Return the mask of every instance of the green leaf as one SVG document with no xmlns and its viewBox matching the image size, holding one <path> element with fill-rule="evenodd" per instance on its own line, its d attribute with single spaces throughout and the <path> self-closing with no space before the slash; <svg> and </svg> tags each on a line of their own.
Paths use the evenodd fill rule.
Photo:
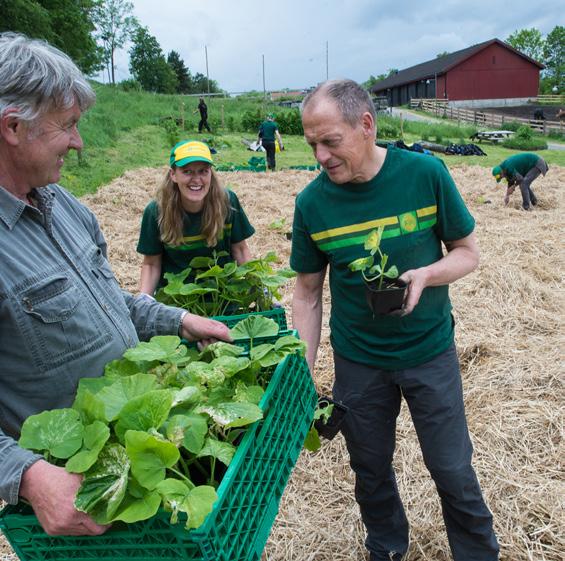
<svg viewBox="0 0 565 561">
<path fill-rule="evenodd" d="M 398 278 L 399 274 L 397 267 L 393 265 L 383 274 L 388 278 L 393 279 Z"/>
<path fill-rule="evenodd" d="M 151 338 L 149 342 L 141 342 L 134 348 L 129 349 L 124 353 L 124 357 L 135 362 L 153 361 L 157 360 L 163 362 L 170 361 L 176 357 L 186 355 L 186 347 L 180 344 L 180 338 L 176 336 L 156 336 Z"/>
<path fill-rule="evenodd" d="M 275 345 L 269 344 L 262 344 L 251 349 L 250 354 L 251 361 L 257 361 L 264 368 L 278 364 L 284 357 L 285 353 L 275 348 Z"/>
<path fill-rule="evenodd" d="M 152 518 L 158 511 L 161 504 L 161 495 L 155 490 L 151 490 L 143 489 L 143 493 L 141 497 L 135 497 L 127 492 L 117 511 L 109 522 L 112 522 L 120 520 L 129 524 L 140 521 Z"/>
<path fill-rule="evenodd" d="M 231 427 L 239 427 L 249 425 L 263 417 L 263 412 L 257 405 L 247 402 L 225 402 L 214 405 L 205 405 L 197 408 L 197 412 L 204 412 L 211 416 L 215 423 L 226 428 Z"/>
<path fill-rule="evenodd" d="M 141 369 L 139 365 L 134 362 L 122 358 L 110 362 L 106 364 L 104 371 L 104 378 L 108 379 L 111 378 L 115 378 L 123 376 L 130 376 L 139 373 Z"/>
<path fill-rule="evenodd" d="M 230 356 L 237 357 L 244 353 L 244 349 L 240 346 L 220 341 L 219 342 L 213 343 L 207 346 L 200 354 L 199 359 L 208 362 L 221 356 Z"/>
<path fill-rule="evenodd" d="M 348 264 L 348 268 L 352 271 L 363 271 L 368 268 L 372 266 L 374 259 L 371 255 L 368 257 L 359 258 L 355 260 Z"/>
<path fill-rule="evenodd" d="M 189 364 L 184 371 L 189 381 L 195 381 L 198 383 L 203 384 L 209 387 L 215 387 L 223 384 L 225 380 L 225 376 L 223 372 L 220 368 L 215 368 L 209 363 L 197 361 Z"/>
<path fill-rule="evenodd" d="M 304 446 L 308 451 L 314 452 L 320 449 L 321 445 L 320 437 L 316 428 L 312 426 L 307 434 L 305 439 Z"/>
<path fill-rule="evenodd" d="M 96 396 L 104 402 L 106 413 L 106 421 L 112 421 L 117 417 L 123 407 L 129 400 L 153 390 L 157 387 L 157 380 L 155 376 L 148 374 L 141 373 L 131 376 L 127 376 L 119 378 L 112 384 L 101 389 Z"/>
<path fill-rule="evenodd" d="M 174 393 L 172 407 L 175 407 L 179 405 L 185 405 L 198 403 L 202 398 L 202 393 L 200 389 L 195 386 L 187 385 Z"/>
<path fill-rule="evenodd" d="M 220 368 L 224 374 L 226 378 L 230 378 L 249 367 L 250 363 L 249 359 L 245 357 L 238 357 L 222 356 L 213 360 L 209 365 L 213 368 Z"/>
<path fill-rule="evenodd" d="M 81 386 L 81 383 L 84 379 L 79 381 L 79 389 L 73 403 L 72 408 L 79 412 L 83 423 L 89 424 L 95 421 L 99 421 L 106 422 L 106 410 L 104 402 L 100 399 L 85 386 Z"/>
<path fill-rule="evenodd" d="M 221 442 L 213 438 L 207 437 L 204 445 L 197 457 L 205 457 L 210 456 L 215 458 L 228 467 L 235 453 L 236 447 L 226 442 Z"/>
<path fill-rule="evenodd" d="M 241 382 L 237 386 L 234 397 L 234 401 L 241 402 L 246 402 L 253 403 L 258 405 L 264 394 L 264 389 L 260 386 L 255 385 L 253 386 L 248 386 Z"/>
<path fill-rule="evenodd" d="M 198 280 L 205 278 L 211 278 L 218 277 L 222 275 L 223 271 L 221 267 L 217 265 L 214 265 L 214 266 L 204 272 L 197 275 L 196 278 Z"/>
<path fill-rule="evenodd" d="M 140 485 L 150 490 L 155 489 L 158 483 L 165 478 L 166 469 L 175 465 L 178 461 L 180 457 L 179 451 L 173 443 L 141 431 L 129 430 L 125 434 L 126 450 L 131 462 L 131 469 L 132 473 Z"/>
<path fill-rule="evenodd" d="M 258 315 L 251 315 L 236 324 L 229 332 L 234 340 L 247 339 L 253 339 L 260 337 L 274 336 L 278 334 L 280 328 L 274 320 Z"/>
<path fill-rule="evenodd" d="M 198 257 L 194 257 L 189 263 L 189 267 L 196 269 L 206 269 L 214 265 L 214 259 L 210 257 L 200 256 Z"/>
<path fill-rule="evenodd" d="M 176 415 L 172 416 L 167 422 L 166 427 L 166 437 L 178 447 L 183 446 L 190 452 L 196 454 L 201 450 L 204 444 L 205 437 L 208 431 L 208 425 L 207 418 L 203 415 L 195 413 L 188 413 L 190 414 Z"/>
<path fill-rule="evenodd" d="M 380 226 L 379 228 L 374 230 L 369 233 L 365 241 L 364 249 L 370 251 L 373 256 L 379 248 L 382 237 L 384 230 L 384 226 Z"/>
<path fill-rule="evenodd" d="M 297 353 L 304 355 L 306 348 L 306 343 L 293 335 L 289 335 L 278 338 L 275 344 L 275 350 L 284 353 L 285 355 Z"/>
<path fill-rule="evenodd" d="M 212 510 L 214 504 L 217 499 L 217 493 L 213 487 L 204 485 L 189 489 L 189 487 L 180 481 L 172 479 L 166 479 L 158 485 L 157 490 L 161 495 L 165 509 L 172 512 L 171 519 L 172 524 L 178 523 L 178 512 L 185 512 L 187 516 L 186 529 L 198 528 L 204 521 L 206 517 Z"/>
<path fill-rule="evenodd" d="M 128 430 L 146 431 L 152 428 L 158 430 L 168 417 L 173 401 L 174 390 L 153 390 L 143 395 L 137 396 L 126 403 L 118 415 L 118 421 L 115 426 L 115 432 L 121 440 L 124 434 Z"/>
<path fill-rule="evenodd" d="M 125 449 L 120 444 L 108 444 L 102 450 L 95 465 L 86 473 L 75 498 L 75 506 L 79 511 L 89 513 L 98 523 L 103 524 L 109 523 L 120 505 L 126 493 L 130 463 Z"/>
<path fill-rule="evenodd" d="M 73 473 L 82 473 L 90 469 L 97 460 L 99 455 L 110 435 L 110 428 L 101 421 L 96 421 L 84 428 L 84 436 L 83 445 L 80 451 L 70 458 L 65 465 L 66 470 Z"/>
<path fill-rule="evenodd" d="M 20 446 L 27 449 L 39 451 L 46 451 L 55 458 L 66 459 L 75 454 L 81 448 L 84 430 L 78 411 L 69 408 L 47 411 L 28 417 L 23 424 L 19 441 Z"/>
</svg>

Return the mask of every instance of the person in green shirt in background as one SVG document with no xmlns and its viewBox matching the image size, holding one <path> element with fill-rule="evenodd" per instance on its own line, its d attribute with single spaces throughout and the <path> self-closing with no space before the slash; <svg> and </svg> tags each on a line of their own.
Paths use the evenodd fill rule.
<svg viewBox="0 0 565 561">
<path fill-rule="evenodd" d="M 201 256 L 211 257 L 214 251 L 229 254 L 219 259 L 218 264 L 222 266 L 229 261 L 236 261 L 239 266 L 252 258 L 246 240 L 255 233 L 235 193 L 223 187 L 212 166 L 213 162 L 209 147 L 204 142 L 185 140 L 178 143 L 172 148 L 169 160 L 170 166 L 157 192 L 156 199 L 150 202 L 144 210 L 137 249 L 144 256 L 141 269 L 140 293 L 152 298 L 156 290 L 165 284 L 164 274 L 168 272 L 177 274 L 186 269 L 193 258 Z M 193 280 L 190 276 L 186 282 Z"/>
<path fill-rule="evenodd" d="M 541 173 L 544 177 L 549 168 L 545 160 L 536 154 L 528 153 L 519 153 L 508 158 L 492 169 L 492 173 L 498 183 L 505 177 L 507 181 L 507 190 L 504 199 L 505 205 L 508 205 L 510 196 L 514 191 L 517 184 L 520 188 L 522 197 L 522 206 L 524 210 L 531 210 L 531 205 L 537 205 L 537 198 L 531 188 L 531 184 Z"/>
<path fill-rule="evenodd" d="M 276 165 L 276 148 L 275 141 L 278 141 L 280 150 L 284 150 L 281 136 L 278 129 L 278 125 L 274 120 L 274 114 L 269 114 L 264 122 L 260 126 L 258 136 L 258 142 L 262 145 L 266 152 L 267 160 L 267 165 L 270 170 L 274 172 Z"/>
<path fill-rule="evenodd" d="M 493 518 L 483 499 L 472 464 L 472 446 L 465 417 L 460 370 L 454 343 L 454 325 L 447 286 L 472 271 L 478 266 L 479 253 L 474 232 L 475 224 L 442 160 L 392 147 L 383 148 L 376 145 L 375 109 L 367 92 L 352 80 L 337 80 L 321 84 L 303 100 L 302 116 L 305 138 L 324 171 L 296 197 L 290 265 L 298 273 L 293 298 L 293 324 L 307 344 L 307 362 L 313 371 L 320 339 L 324 280 L 328 269 L 331 297 L 330 338 L 334 353 L 335 377 L 332 397 L 349 408 L 342 427 L 356 479 L 355 494 L 367 532 L 366 545 L 372 561 L 399 561 L 405 557 L 409 544 L 409 526 L 399 495 L 392 463 L 395 444 L 395 427 L 403 396 L 408 405 L 426 464 L 440 495 L 450 546 L 455 561 L 496 561 L 499 549 L 493 529 Z M 347 267 L 353 260 L 367 256 L 363 246 L 368 233 L 383 225 L 382 249 L 389 257 L 388 265 L 396 265 L 408 288 L 402 310 L 396 315 L 374 316 L 366 303 L 362 276 Z"/>
</svg>

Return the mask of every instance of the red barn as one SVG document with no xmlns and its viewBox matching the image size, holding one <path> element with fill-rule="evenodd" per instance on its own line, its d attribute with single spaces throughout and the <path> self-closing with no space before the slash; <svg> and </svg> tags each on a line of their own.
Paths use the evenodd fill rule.
<svg viewBox="0 0 565 561">
<path fill-rule="evenodd" d="M 454 102 L 484 100 L 483 104 L 496 104 L 496 100 L 525 100 L 538 95 L 540 71 L 544 66 L 496 38 L 435 59 L 400 71 L 374 84 L 369 91 L 376 96 L 386 96 L 390 106 L 408 104 L 411 98 L 442 98 Z"/>
</svg>

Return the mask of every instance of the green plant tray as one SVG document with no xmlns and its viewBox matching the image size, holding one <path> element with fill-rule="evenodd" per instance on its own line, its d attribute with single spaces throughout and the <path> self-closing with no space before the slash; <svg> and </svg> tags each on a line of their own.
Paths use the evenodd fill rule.
<svg viewBox="0 0 565 561">
<path fill-rule="evenodd" d="M 284 308 L 272 308 L 274 309 L 259 312 L 255 312 L 238 315 L 214 316 L 213 318 L 225 324 L 230 328 L 234 327 L 239 322 L 250 316 L 257 315 L 263 316 L 273 320 L 278 324 L 281 331 L 287 329 L 287 322 L 285 310 Z"/>
<path fill-rule="evenodd" d="M 317 403 L 317 396 L 306 361 L 300 355 L 289 355 L 277 367 L 260 404 L 264 411 L 264 419 L 253 424 L 246 432 L 218 488 L 218 498 L 213 509 L 199 529 L 186 531 L 182 522 L 175 525 L 169 523 L 169 514 L 162 511 L 149 520 L 128 525 L 118 522 L 104 535 L 96 537 L 52 537 L 43 531 L 31 509 L 25 505 L 9 505 L 0 512 L 0 527 L 11 546 L 22 561 L 70 560 L 77 561 L 114 560 L 145 561 L 158 559 L 162 561 L 184 560 L 195 561 L 259 561 L 278 510 L 279 502 L 310 426 Z"/>
</svg>

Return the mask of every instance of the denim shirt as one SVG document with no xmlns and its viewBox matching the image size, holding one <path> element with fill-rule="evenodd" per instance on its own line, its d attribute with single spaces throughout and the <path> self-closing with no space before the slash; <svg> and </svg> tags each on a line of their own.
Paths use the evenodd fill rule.
<svg viewBox="0 0 565 561">
<path fill-rule="evenodd" d="M 107 260 L 107 246 L 96 219 L 88 209 L 58 185 L 50 185 L 34 190 L 35 206 L 27 204 L 0 186 L 0 498 L 10 503 L 17 503 L 22 472 L 42 456 L 19 447 L 16 442 L 23 422 L 27 417 L 47 409 L 68 407 L 73 403 L 79 378 L 101 376 L 106 363 L 120 357 L 126 349 L 157 334 L 178 334 L 183 310 L 139 299 L 121 290 Z"/>
</svg>

